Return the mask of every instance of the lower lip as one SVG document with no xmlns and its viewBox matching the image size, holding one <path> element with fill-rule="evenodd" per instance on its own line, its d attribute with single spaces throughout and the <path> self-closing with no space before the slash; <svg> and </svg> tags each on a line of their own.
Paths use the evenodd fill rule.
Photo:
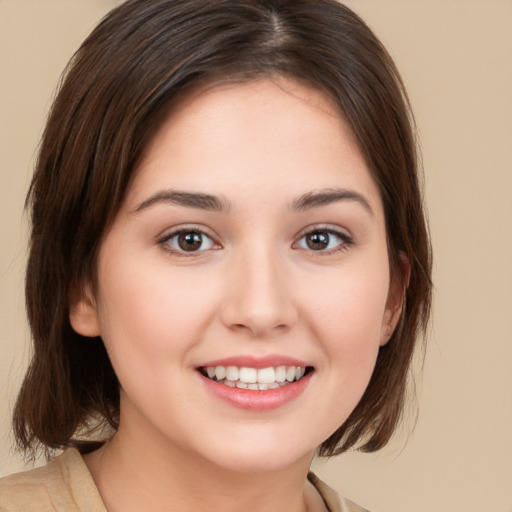
<svg viewBox="0 0 512 512">
<path fill-rule="evenodd" d="M 247 410 L 258 411 L 262 411 L 276 409 L 285 405 L 300 396 L 306 388 L 313 372 L 310 372 L 298 381 L 286 385 L 278 388 L 266 390 L 251 390 L 232 387 L 219 383 L 199 374 L 208 390 L 219 398 L 238 408 Z"/>
</svg>

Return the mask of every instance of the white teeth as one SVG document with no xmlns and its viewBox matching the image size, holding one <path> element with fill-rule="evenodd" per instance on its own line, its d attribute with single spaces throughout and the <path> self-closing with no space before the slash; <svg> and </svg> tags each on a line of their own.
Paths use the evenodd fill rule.
<svg viewBox="0 0 512 512">
<path fill-rule="evenodd" d="M 205 374 L 211 379 L 229 386 L 243 389 L 260 390 L 274 389 L 299 380 L 304 377 L 306 371 L 305 367 L 287 366 L 270 367 L 259 369 L 248 367 L 225 366 L 205 367 Z"/>
<path fill-rule="evenodd" d="M 259 369 L 257 372 L 257 381 L 258 383 L 267 384 L 272 383 L 276 381 L 276 374 L 274 368 L 270 367 L 269 368 Z"/>
<path fill-rule="evenodd" d="M 279 387 L 281 387 L 279 383 L 275 382 L 267 384 L 259 383 L 257 385 L 259 390 L 262 390 L 275 389 Z"/>
<path fill-rule="evenodd" d="M 280 366 L 276 368 L 275 373 L 275 378 L 276 382 L 282 383 L 283 382 L 286 380 L 286 367 L 284 366 Z"/>
<path fill-rule="evenodd" d="M 232 366 L 228 366 L 226 369 L 226 373 L 225 378 L 230 381 L 237 381 L 239 378 L 239 372 L 238 367 Z"/>
<path fill-rule="evenodd" d="M 286 379 L 287 381 L 292 382 L 295 380 L 297 374 L 296 370 L 299 368 L 293 367 L 288 367 L 286 373 Z"/>
<path fill-rule="evenodd" d="M 222 366 L 219 366 L 215 367 L 215 375 L 217 379 L 217 380 L 221 380 L 225 378 L 226 376 L 226 368 Z"/>
<path fill-rule="evenodd" d="M 246 383 L 256 383 L 257 381 L 257 371 L 255 368 L 241 367 L 239 373 L 239 380 Z"/>
</svg>

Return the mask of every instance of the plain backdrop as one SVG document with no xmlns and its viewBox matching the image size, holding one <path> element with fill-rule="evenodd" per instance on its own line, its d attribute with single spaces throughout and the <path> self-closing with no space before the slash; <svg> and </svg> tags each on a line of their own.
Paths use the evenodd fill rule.
<svg viewBox="0 0 512 512">
<path fill-rule="evenodd" d="M 342 493 L 376 512 L 507 512 L 512 510 L 512 16 L 511 0 L 355 0 L 346 2 L 368 22 L 395 58 L 409 91 L 418 122 L 426 179 L 426 192 L 435 256 L 435 307 L 424 366 L 417 364 L 416 390 L 419 411 L 414 432 L 415 409 L 408 414 L 409 420 L 388 447 L 375 455 L 349 453 L 335 460 L 315 462 L 316 472 Z M 31 349 L 24 317 L 23 274 L 25 261 L 26 231 L 23 204 L 42 128 L 59 76 L 70 56 L 94 25 L 116 2 L 112 0 L 0 0 L 0 475 L 24 468 L 20 459 L 11 451 L 10 412 Z"/>
</svg>

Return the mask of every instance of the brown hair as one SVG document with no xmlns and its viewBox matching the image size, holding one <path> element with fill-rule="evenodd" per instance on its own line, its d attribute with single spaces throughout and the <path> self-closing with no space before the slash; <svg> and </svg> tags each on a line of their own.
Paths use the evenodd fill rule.
<svg viewBox="0 0 512 512">
<path fill-rule="evenodd" d="M 385 212 L 391 272 L 402 279 L 406 303 L 399 326 L 390 341 L 380 349 L 374 373 L 361 401 L 344 424 L 321 445 L 318 453 L 329 457 L 356 445 L 369 452 L 385 446 L 395 429 L 403 408 L 409 367 L 416 339 L 428 321 L 431 293 L 431 256 L 418 179 L 418 167 L 412 119 L 405 89 L 389 55 L 363 21 L 347 7 L 332 0 L 129 0 L 108 14 L 77 51 L 69 65 L 48 120 L 27 202 L 33 216 L 26 281 L 26 302 L 34 343 L 33 357 L 15 407 L 14 428 L 18 446 L 31 455 L 41 446 L 51 449 L 70 445 L 78 431 L 87 431 L 98 417 L 116 429 L 119 411 L 119 385 L 101 339 L 85 339 L 73 331 L 69 322 L 68 294 L 72 285 L 84 281 L 95 282 L 95 264 L 100 244 L 120 208 L 140 155 L 158 126 L 167 107 L 197 83 L 214 80 L 247 80 L 278 74 L 308 83 L 331 97 L 352 128 L 382 196 Z M 410 281 L 406 287 L 401 255 L 410 261 Z"/>
</svg>

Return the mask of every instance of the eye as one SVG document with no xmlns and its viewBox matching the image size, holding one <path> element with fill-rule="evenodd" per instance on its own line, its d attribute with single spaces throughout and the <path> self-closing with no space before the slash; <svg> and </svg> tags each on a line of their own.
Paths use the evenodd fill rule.
<svg viewBox="0 0 512 512">
<path fill-rule="evenodd" d="M 183 253 L 191 253 L 204 251 L 216 247 L 216 245 L 212 239 L 204 233 L 198 230 L 182 230 L 170 234 L 159 242 L 164 245 L 166 249 L 172 252 Z"/>
<path fill-rule="evenodd" d="M 337 250 L 342 248 L 342 247 L 351 243 L 351 239 L 346 235 L 330 229 L 316 229 L 307 233 L 300 238 L 296 245 L 300 248 L 315 251 L 319 251 L 328 252 Z"/>
</svg>

